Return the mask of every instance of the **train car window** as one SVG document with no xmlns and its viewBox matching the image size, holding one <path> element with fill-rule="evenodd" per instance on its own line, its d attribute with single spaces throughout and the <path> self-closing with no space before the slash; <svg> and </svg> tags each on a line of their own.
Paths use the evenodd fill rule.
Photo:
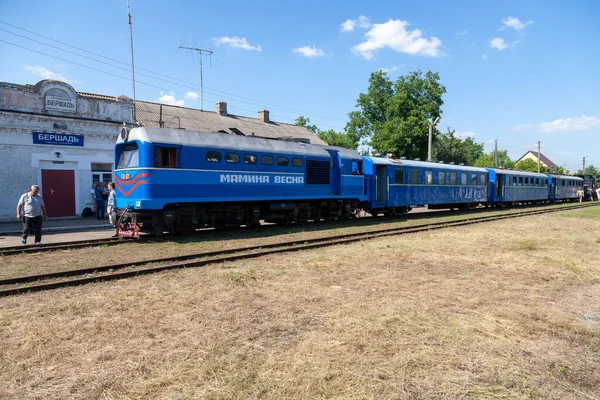
<svg viewBox="0 0 600 400">
<path fill-rule="evenodd" d="M 355 175 L 361 175 L 363 174 L 362 167 L 362 163 L 360 162 L 353 161 L 352 164 L 351 169 L 352 167 L 352 174 Z"/>
<path fill-rule="evenodd" d="M 461 185 L 467 185 L 467 174 L 465 173 L 461 173 Z"/>
<path fill-rule="evenodd" d="M 303 160 L 300 158 L 293 158 L 292 161 L 292 165 L 295 167 L 302 167 L 303 165 Z M 362 164 L 359 165 L 362 166 Z"/>
<path fill-rule="evenodd" d="M 438 184 L 441 185 L 445 185 L 446 183 L 445 172 L 443 171 L 439 171 L 438 174 Z"/>
<path fill-rule="evenodd" d="M 433 183 L 433 175 L 432 171 L 425 171 L 426 183 L 427 184 L 429 185 Z"/>
<path fill-rule="evenodd" d="M 206 159 L 208 162 L 212 162 L 217 163 L 221 161 L 222 157 L 221 153 L 216 151 L 207 151 L 206 155 Z"/>
<path fill-rule="evenodd" d="M 261 158 L 261 163 L 264 165 L 273 165 L 274 163 L 274 159 L 272 156 L 264 155 Z"/>
<path fill-rule="evenodd" d="M 529 178 L 527 177 L 526 176 L 524 182 L 525 186 L 529 185 Z"/>
<path fill-rule="evenodd" d="M 482 186 L 486 184 L 486 180 L 485 175 L 481 174 L 483 175 L 479 175 L 480 186 L 481 184 Z"/>
<path fill-rule="evenodd" d="M 523 186 L 523 177 L 519 177 L 519 186 Z"/>
<path fill-rule="evenodd" d="M 548 180 L 547 177 L 544 181 L 545 185 L 548 185 Z"/>
<path fill-rule="evenodd" d="M 239 163 L 240 161 L 240 156 L 236 153 L 226 153 L 225 159 L 227 163 Z"/>
<path fill-rule="evenodd" d="M 511 177 L 513 178 L 512 181 L 512 186 L 517 186 L 517 177 L 515 176 Z"/>
<path fill-rule="evenodd" d="M 535 185 L 538 186 L 539 186 L 540 182 L 539 178 L 535 178 Z"/>
<path fill-rule="evenodd" d="M 477 174 L 473 173 L 471 176 L 471 185 L 477 185 Z"/>
<path fill-rule="evenodd" d="M 564 186 L 565 186 L 565 181 L 563 180 L 561 180 L 561 185 Z"/>
<path fill-rule="evenodd" d="M 156 146 L 154 148 L 154 166 L 161 168 L 177 168 L 177 148 L 162 147 Z"/>
<path fill-rule="evenodd" d="M 395 173 L 394 182 L 396 184 L 400 184 L 404 183 L 404 174 L 402 169 L 395 169 Z"/>
<path fill-rule="evenodd" d="M 457 176 L 456 172 L 450 172 L 450 184 L 452 185 L 456 185 L 457 181 Z"/>
<path fill-rule="evenodd" d="M 279 156 L 278 158 L 277 156 L 277 162 L 278 166 L 288 166 L 289 164 L 289 160 L 288 158 L 283 156 Z"/>
<path fill-rule="evenodd" d="M 117 168 L 119 169 L 126 168 L 139 167 L 138 150 L 138 143 L 134 143 L 130 144 L 124 146 L 120 155 L 118 164 Z"/>
<path fill-rule="evenodd" d="M 410 183 L 413 184 L 418 184 L 419 182 L 419 170 L 410 170 Z"/>
<path fill-rule="evenodd" d="M 244 163 L 246 164 L 253 165 L 257 163 L 258 159 L 256 155 L 252 154 L 247 154 L 245 155 L 244 156 Z"/>
</svg>

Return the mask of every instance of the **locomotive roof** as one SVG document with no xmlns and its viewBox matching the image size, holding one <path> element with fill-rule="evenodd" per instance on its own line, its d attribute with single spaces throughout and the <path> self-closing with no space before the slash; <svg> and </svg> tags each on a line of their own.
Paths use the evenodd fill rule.
<svg viewBox="0 0 600 400">
<path fill-rule="evenodd" d="M 213 132 L 204 132 L 179 129 L 155 128 L 142 128 L 133 128 L 129 133 L 128 141 L 137 140 L 143 142 L 189 146 L 217 148 L 225 150 L 240 151 L 272 152 L 286 154 L 308 155 L 329 157 L 327 149 L 339 151 L 340 155 L 344 158 L 356 159 L 360 160 L 361 156 L 356 151 L 338 147 L 313 144 L 248 136 L 242 136 Z M 123 139 L 119 136 L 117 143 L 124 143 Z"/>
<path fill-rule="evenodd" d="M 404 166 L 424 168 L 439 169 L 467 171 L 474 172 L 480 172 L 484 173 L 488 171 L 484 168 L 451 164 L 428 162 L 424 161 L 408 160 L 402 160 L 379 157 L 372 157 L 370 156 L 365 158 L 369 158 L 374 164 L 381 165 L 391 165 Z"/>
<path fill-rule="evenodd" d="M 507 174 L 519 176 L 538 177 L 543 178 L 547 178 L 548 176 L 547 174 L 534 172 L 517 170 L 498 169 L 496 168 L 487 168 L 491 171 L 493 171 L 499 174 Z"/>
</svg>

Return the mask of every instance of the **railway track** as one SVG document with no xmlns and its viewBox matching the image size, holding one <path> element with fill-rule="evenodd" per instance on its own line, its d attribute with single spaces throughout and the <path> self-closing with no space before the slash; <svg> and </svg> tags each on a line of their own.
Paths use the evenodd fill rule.
<svg viewBox="0 0 600 400">
<path fill-rule="evenodd" d="M 13 246 L 0 248 L 0 256 L 5 256 L 19 254 L 29 254 L 36 253 L 59 250 L 64 250 L 103 245 L 115 245 L 125 243 L 134 239 L 115 237 L 117 238 L 111 238 L 93 239 L 77 241 L 62 242 L 38 245 L 27 245 Z"/>
<path fill-rule="evenodd" d="M 490 216 L 485 216 L 442 222 L 431 223 L 408 227 L 390 228 L 365 232 L 287 242 L 219 251 L 206 252 L 168 258 L 154 259 L 58 272 L 12 278 L 0 280 L 0 296 L 6 296 L 29 292 L 48 290 L 63 287 L 80 285 L 96 282 L 120 279 L 174 269 L 205 266 L 218 263 L 229 262 L 288 252 L 315 249 L 340 244 L 347 244 L 364 240 L 402 234 L 415 233 L 451 227 L 455 227 L 532 215 L 590 207 L 595 205 L 590 204 L 540 210 L 529 210 L 509 214 Z"/>
</svg>

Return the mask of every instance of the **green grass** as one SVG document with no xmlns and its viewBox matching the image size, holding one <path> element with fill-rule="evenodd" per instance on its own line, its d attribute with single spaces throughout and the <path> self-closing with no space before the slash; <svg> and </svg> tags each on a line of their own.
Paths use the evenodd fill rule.
<svg viewBox="0 0 600 400">
<path fill-rule="evenodd" d="M 559 216 L 562 217 L 572 218 L 595 219 L 600 219 L 600 206 L 590 207 L 579 210 L 556 214 Z"/>
</svg>

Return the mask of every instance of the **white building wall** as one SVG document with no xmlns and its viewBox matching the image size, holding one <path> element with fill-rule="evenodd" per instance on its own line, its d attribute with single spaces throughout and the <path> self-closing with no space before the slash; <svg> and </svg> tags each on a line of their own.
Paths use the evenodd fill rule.
<svg viewBox="0 0 600 400">
<path fill-rule="evenodd" d="M 68 169 L 74 171 L 75 183 L 75 205 L 76 215 L 80 215 L 84 208 L 92 206 L 90 191 L 92 183 L 91 164 L 96 163 L 114 164 L 113 148 L 123 122 L 131 123 L 132 102 L 125 99 L 119 99 L 100 96 L 95 97 L 76 93 L 69 85 L 54 81 L 43 81 L 34 86 L 28 86 L 0 83 L 0 220 L 16 219 L 16 205 L 21 194 L 25 193 L 32 184 L 38 184 L 43 189 L 41 169 Z M 33 132 L 58 133 L 84 136 L 84 147 L 60 145 L 33 144 Z M 70 113 L 45 110 L 44 93 L 50 93 L 54 96 L 70 96 L 77 100 L 77 113 Z"/>
</svg>

